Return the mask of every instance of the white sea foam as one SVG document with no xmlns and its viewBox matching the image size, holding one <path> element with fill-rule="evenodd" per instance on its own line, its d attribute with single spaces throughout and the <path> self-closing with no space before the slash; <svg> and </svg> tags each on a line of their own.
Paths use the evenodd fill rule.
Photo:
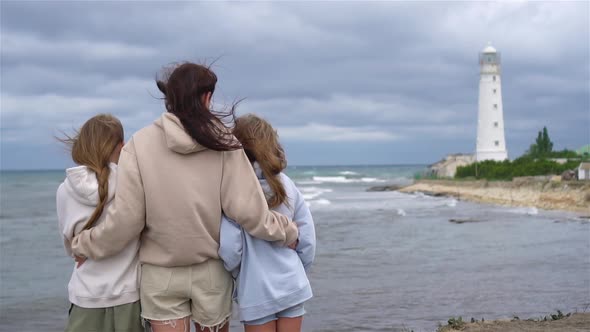
<svg viewBox="0 0 590 332">
<path fill-rule="evenodd" d="M 315 176 L 314 175 L 313 180 L 322 183 L 362 183 L 385 182 L 385 180 L 383 180 L 375 178 L 366 177 L 358 179 L 349 179 L 343 176 L 327 176 L 325 177 Z"/>
<path fill-rule="evenodd" d="M 343 172 L 339 172 L 339 174 L 344 175 L 358 175 L 359 173 L 351 171 L 341 171 Z"/>
<path fill-rule="evenodd" d="M 383 180 L 375 178 L 363 177 L 365 178 L 361 178 L 361 182 L 367 182 L 369 183 L 374 182 L 385 182 L 385 180 Z"/>
<path fill-rule="evenodd" d="M 400 216 L 406 216 L 406 212 L 402 209 L 397 208 L 399 209 L 397 209 L 397 214 Z"/>
<path fill-rule="evenodd" d="M 424 193 L 420 192 L 415 192 L 411 195 L 415 198 L 423 198 L 427 197 Z"/>
<path fill-rule="evenodd" d="M 300 189 L 305 200 L 312 200 L 320 196 L 325 193 L 330 192 L 334 191 L 333 190 L 329 188 L 309 187 L 301 187 Z"/>
<path fill-rule="evenodd" d="M 314 176 L 313 179 L 315 181 L 321 182 L 322 183 L 326 182 L 335 183 L 348 183 L 353 182 L 350 180 L 343 176 L 323 177 L 318 176 Z"/>
<path fill-rule="evenodd" d="M 327 188 L 313 187 L 313 186 L 311 187 L 302 187 L 298 189 L 303 192 L 319 192 L 317 191 L 326 192 L 333 192 L 333 189 Z"/>
<path fill-rule="evenodd" d="M 299 185 L 309 185 L 320 184 L 323 182 L 310 180 L 305 180 L 303 181 L 297 181 L 295 182 Z"/>
<path fill-rule="evenodd" d="M 445 204 L 449 207 L 456 207 L 457 203 L 457 200 L 453 198 L 453 199 L 450 200 Z"/>
<path fill-rule="evenodd" d="M 518 214 L 534 215 L 538 215 L 538 209 L 535 207 L 524 207 L 520 208 L 516 208 L 510 209 L 507 211 Z"/>
<path fill-rule="evenodd" d="M 320 200 L 316 200 L 311 202 L 312 204 L 323 205 L 329 205 L 332 203 L 329 200 L 325 199 L 318 199 Z"/>
</svg>

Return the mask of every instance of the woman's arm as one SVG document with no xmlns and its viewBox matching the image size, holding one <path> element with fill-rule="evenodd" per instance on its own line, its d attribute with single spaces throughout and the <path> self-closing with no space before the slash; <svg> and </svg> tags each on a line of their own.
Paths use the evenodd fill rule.
<svg viewBox="0 0 590 332">
<path fill-rule="evenodd" d="M 223 152 L 223 169 L 221 185 L 221 203 L 223 211 L 228 218 L 234 220 L 253 236 L 268 241 L 279 241 L 286 245 L 293 243 L 297 240 L 298 234 L 297 226 L 285 216 L 269 210 L 266 200 L 257 178 L 244 151 L 239 150 Z"/>
<path fill-rule="evenodd" d="M 225 269 L 232 272 L 239 268 L 241 263 L 243 246 L 242 228 L 232 221 L 223 216 L 221 221 L 220 236 L 220 245 L 218 253 L 220 257 L 224 262 Z"/>
<path fill-rule="evenodd" d="M 80 232 L 72 241 L 72 250 L 75 255 L 98 259 L 108 257 L 118 253 L 130 243 L 133 239 L 137 239 L 145 226 L 145 195 L 135 153 L 133 139 L 122 149 L 117 170 L 117 188 L 113 204 L 109 207 L 105 221 L 88 230 Z"/>
</svg>

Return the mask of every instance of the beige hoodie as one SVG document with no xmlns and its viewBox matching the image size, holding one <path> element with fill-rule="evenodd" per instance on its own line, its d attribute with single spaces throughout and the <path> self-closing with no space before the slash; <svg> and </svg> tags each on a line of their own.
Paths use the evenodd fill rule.
<svg viewBox="0 0 590 332">
<path fill-rule="evenodd" d="M 109 210 L 105 222 L 76 236 L 72 242 L 72 250 L 74 254 L 95 259 L 107 257 L 118 253 L 131 241 L 141 235 L 140 262 L 162 266 L 185 266 L 203 262 L 211 258 L 218 259 L 220 222 L 222 213 L 239 223 L 248 233 L 261 239 L 289 244 L 297 240 L 298 232 L 296 225 L 285 216 L 268 209 L 265 197 L 254 172 L 243 150 L 219 152 L 208 149 L 195 142 L 185 131 L 178 118 L 170 113 L 164 113 L 155 123 L 137 132 L 122 150 L 118 168 L 117 188 L 114 204 Z"/>
</svg>

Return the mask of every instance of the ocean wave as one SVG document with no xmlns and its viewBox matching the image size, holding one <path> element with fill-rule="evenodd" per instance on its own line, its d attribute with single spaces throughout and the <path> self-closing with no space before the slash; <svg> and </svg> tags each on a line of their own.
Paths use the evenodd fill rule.
<svg viewBox="0 0 590 332">
<path fill-rule="evenodd" d="M 311 180 L 305 180 L 303 181 L 297 181 L 295 182 L 299 185 L 309 185 L 320 184 L 323 182 Z"/>
<path fill-rule="evenodd" d="M 339 174 L 344 175 L 358 175 L 359 173 L 352 171 L 341 171 L 343 172 L 339 172 Z"/>
<path fill-rule="evenodd" d="M 303 192 L 315 192 L 319 191 L 324 192 L 333 192 L 333 189 L 329 188 L 325 188 L 315 187 L 311 186 L 313 187 L 302 187 L 298 189 Z"/>
<path fill-rule="evenodd" d="M 384 182 L 386 181 L 381 179 L 375 178 L 365 177 L 358 179 L 351 179 L 347 178 L 344 176 L 326 176 L 322 177 L 318 176 L 314 176 L 312 181 L 316 181 L 322 183 L 369 183 L 380 182 Z"/>
<path fill-rule="evenodd" d="M 307 200 L 312 200 L 320 196 L 325 193 L 329 192 L 333 192 L 333 190 L 329 188 L 309 187 L 301 187 L 300 190 L 302 193 L 304 199 Z"/>
<path fill-rule="evenodd" d="M 516 208 L 510 209 L 508 211 L 512 213 L 520 214 L 533 215 L 538 215 L 538 209 L 535 207 L 524 207 L 520 208 Z"/>
<path fill-rule="evenodd" d="M 316 200 L 306 201 L 305 203 L 308 207 L 319 206 L 324 206 L 332 204 L 330 203 L 332 202 L 326 199 L 320 199 Z"/>
<path fill-rule="evenodd" d="M 457 200 L 453 198 L 454 199 L 452 199 L 446 203 L 446 206 L 451 207 L 456 207 L 457 203 Z"/>
<path fill-rule="evenodd" d="M 405 210 L 401 209 L 398 208 L 397 211 L 396 211 L 399 216 L 406 216 L 406 214 Z"/>
</svg>

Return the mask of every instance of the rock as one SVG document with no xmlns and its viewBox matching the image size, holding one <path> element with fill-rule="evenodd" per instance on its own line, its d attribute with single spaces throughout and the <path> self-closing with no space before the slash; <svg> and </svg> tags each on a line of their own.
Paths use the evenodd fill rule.
<svg viewBox="0 0 590 332">
<path fill-rule="evenodd" d="M 426 195 L 434 197 L 449 197 L 449 195 L 443 193 L 437 192 L 428 192 L 424 191 L 426 192 L 422 192 Z"/>
<path fill-rule="evenodd" d="M 396 191 L 402 188 L 403 188 L 403 186 L 397 185 L 389 185 L 385 186 L 377 186 L 371 187 L 366 190 L 368 192 L 377 192 L 392 191 Z"/>
<path fill-rule="evenodd" d="M 470 219 L 456 219 L 452 218 L 454 219 L 449 219 L 449 223 L 450 222 L 458 224 L 467 223 L 480 222 L 481 220 L 474 219 L 468 218 Z"/>
<path fill-rule="evenodd" d="M 561 179 L 565 181 L 577 180 L 577 176 L 576 171 L 572 170 L 565 170 L 561 175 Z"/>
</svg>

